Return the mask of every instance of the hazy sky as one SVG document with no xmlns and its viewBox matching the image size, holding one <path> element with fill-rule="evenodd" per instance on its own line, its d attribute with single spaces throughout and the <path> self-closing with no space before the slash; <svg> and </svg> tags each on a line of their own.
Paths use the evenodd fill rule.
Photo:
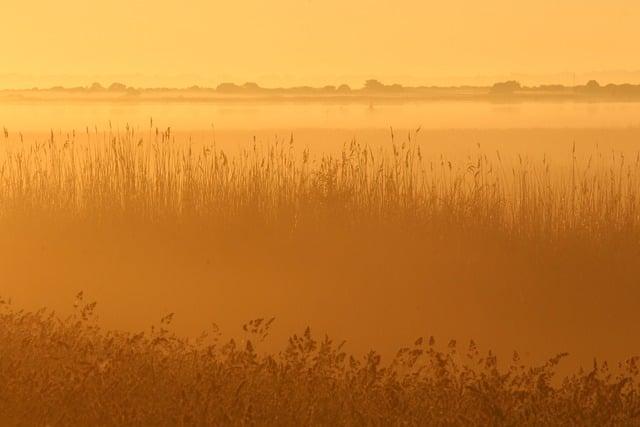
<svg viewBox="0 0 640 427">
<path fill-rule="evenodd" d="M 62 84 L 86 84 L 86 77 L 129 78 L 137 84 L 214 84 L 224 80 L 255 81 L 267 85 L 359 83 L 366 77 L 420 84 L 441 83 L 445 78 L 507 75 L 518 72 L 533 75 L 554 75 L 609 70 L 640 70 L 640 56 L 636 53 L 640 34 L 640 3 L 636 0 L 485 0 L 481 1 L 461 0 L 435 1 L 419 0 L 203 0 L 3 0 L 0 30 L 1 64 L 0 72 L 5 81 L 33 80 L 33 84 L 52 84 L 57 79 Z"/>
</svg>

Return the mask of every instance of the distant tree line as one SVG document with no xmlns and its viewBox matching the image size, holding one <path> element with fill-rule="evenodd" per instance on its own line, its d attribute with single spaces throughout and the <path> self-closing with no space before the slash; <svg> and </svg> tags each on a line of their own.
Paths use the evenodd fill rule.
<svg viewBox="0 0 640 427">
<path fill-rule="evenodd" d="M 597 81 L 592 80 L 583 85 L 572 86 L 554 85 L 525 86 L 515 80 L 498 82 L 489 87 L 473 86 L 444 87 L 426 86 L 404 86 L 400 84 L 385 84 L 375 79 L 367 79 L 361 88 L 354 89 L 345 83 L 337 86 L 329 85 L 321 87 L 301 86 L 282 88 L 264 88 L 253 82 L 238 84 L 230 82 L 221 83 L 216 88 L 195 86 L 181 89 L 163 87 L 151 88 L 135 88 L 119 82 L 115 82 L 106 87 L 96 82 L 87 87 L 80 87 L 66 88 L 59 86 L 53 87 L 47 90 L 71 92 L 94 93 L 117 93 L 131 95 L 136 95 L 147 92 L 178 91 L 209 93 L 214 93 L 224 95 L 275 95 L 320 96 L 343 95 L 379 95 L 435 93 L 445 95 L 447 91 L 462 90 L 473 90 L 473 95 L 510 96 L 541 94 L 551 94 L 571 96 L 636 97 L 640 97 L 640 85 L 626 84 L 614 84 L 600 85 Z"/>
<path fill-rule="evenodd" d="M 613 84 L 601 85 L 595 80 L 589 80 L 586 84 L 573 86 L 555 85 L 544 85 L 528 87 L 523 86 L 520 82 L 513 80 L 508 81 L 496 82 L 490 89 L 490 93 L 496 95 L 513 95 L 532 93 L 550 93 L 567 94 L 587 96 L 633 97 L 640 96 L 640 85 L 626 84 Z"/>
</svg>

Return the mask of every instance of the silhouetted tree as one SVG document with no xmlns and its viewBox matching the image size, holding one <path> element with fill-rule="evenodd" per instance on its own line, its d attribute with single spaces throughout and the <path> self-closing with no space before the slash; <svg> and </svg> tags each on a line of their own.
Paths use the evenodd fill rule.
<svg viewBox="0 0 640 427">
<path fill-rule="evenodd" d="M 498 82 L 492 86 L 491 91 L 492 93 L 505 94 L 511 94 L 518 90 L 520 90 L 522 87 L 520 83 L 514 80 L 510 80 L 512 81 Z"/>
<path fill-rule="evenodd" d="M 375 79 L 370 79 L 365 81 L 364 88 L 367 90 L 383 90 L 385 87 L 385 85 L 379 81 Z"/>
<path fill-rule="evenodd" d="M 586 90 L 589 92 L 595 92 L 600 90 L 601 88 L 600 84 L 595 80 L 590 80 L 585 86 Z"/>
<path fill-rule="evenodd" d="M 242 90 L 241 87 L 233 83 L 228 83 L 227 81 L 226 83 L 222 83 L 217 86 L 216 91 L 223 93 L 231 93 L 238 92 Z"/>
<path fill-rule="evenodd" d="M 258 91 L 261 89 L 258 84 L 257 84 L 253 82 L 248 82 L 243 85 L 243 89 L 249 91 Z"/>
<path fill-rule="evenodd" d="M 115 82 L 111 84 L 108 89 L 109 91 L 122 92 L 126 91 L 127 87 L 127 86 L 121 83 Z"/>
</svg>

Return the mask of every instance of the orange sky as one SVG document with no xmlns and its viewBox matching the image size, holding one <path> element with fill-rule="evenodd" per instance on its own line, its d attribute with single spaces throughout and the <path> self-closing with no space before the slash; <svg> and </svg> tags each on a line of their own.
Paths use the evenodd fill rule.
<svg viewBox="0 0 640 427">
<path fill-rule="evenodd" d="M 580 80 L 593 71 L 640 70 L 640 57 L 637 53 L 637 43 L 640 38 L 640 3 L 634 0 L 521 0 L 450 0 L 445 2 L 421 0 L 242 0 L 226 1 L 204 0 L 21 0 L 2 5 L 0 86 L 17 85 L 88 84 L 87 79 L 119 79 L 135 85 L 214 85 L 222 81 L 256 81 L 264 85 L 335 84 L 343 81 L 358 87 L 364 78 L 371 77 L 410 84 L 474 83 L 474 76 L 492 77 L 523 73 L 533 80 L 568 80 L 575 72 Z M 638 80 L 639 74 L 603 73 L 604 78 Z"/>
</svg>

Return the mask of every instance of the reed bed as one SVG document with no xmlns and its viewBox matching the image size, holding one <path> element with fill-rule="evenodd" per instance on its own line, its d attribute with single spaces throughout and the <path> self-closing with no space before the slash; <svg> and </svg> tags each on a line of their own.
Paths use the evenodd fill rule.
<svg viewBox="0 0 640 427">
<path fill-rule="evenodd" d="M 609 239 L 618 237 L 637 238 L 640 215 L 640 153 L 630 160 L 617 153 L 591 153 L 588 158 L 577 158 L 575 146 L 562 167 L 546 159 L 534 161 L 521 157 L 504 162 L 499 153 L 486 153 L 479 149 L 477 155 L 454 161 L 441 157 L 425 158 L 410 137 L 398 143 L 392 136 L 389 146 L 375 149 L 352 140 L 338 155 L 315 153 L 297 147 L 293 141 L 251 145 L 231 153 L 218 149 L 214 143 L 176 142 L 170 130 L 149 132 L 147 136 L 128 128 L 121 132 L 86 132 L 84 138 L 74 133 L 65 137 L 51 135 L 45 143 L 5 143 L 0 163 L 0 215 L 7 217 L 14 213 L 24 218 L 33 214 L 98 222 L 114 220 L 156 222 L 169 221 L 214 226 L 255 222 L 291 232 L 309 227 L 374 225 L 427 230 L 445 235 L 455 229 L 462 232 L 487 230 L 515 239 L 555 241 L 568 236 L 580 236 L 589 240 Z"/>
</svg>

